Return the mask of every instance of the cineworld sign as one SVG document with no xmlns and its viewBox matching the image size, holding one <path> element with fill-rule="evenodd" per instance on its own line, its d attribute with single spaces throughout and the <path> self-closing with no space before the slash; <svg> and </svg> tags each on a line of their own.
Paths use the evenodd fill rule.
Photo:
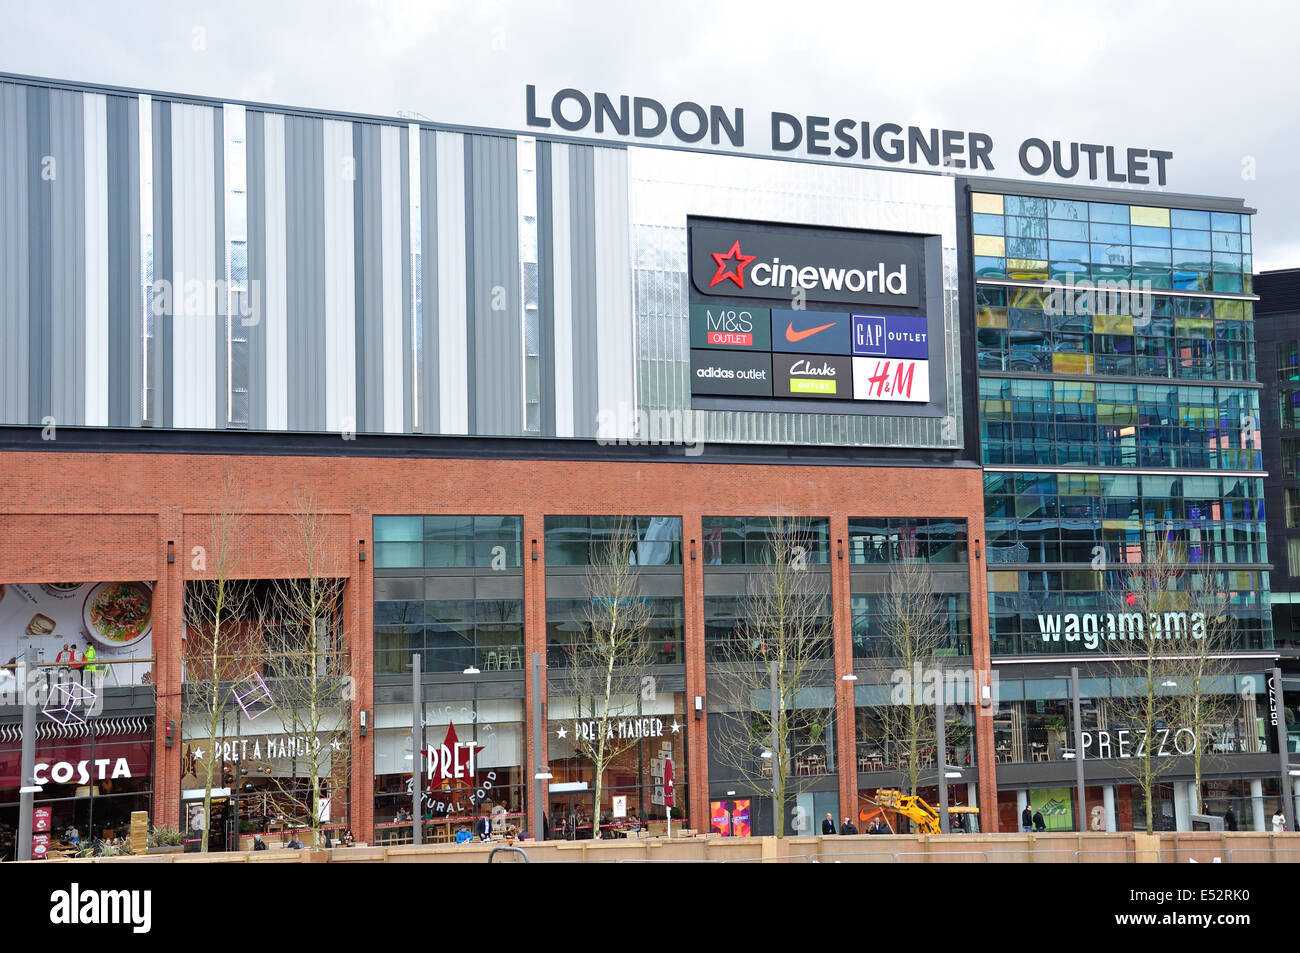
<svg viewBox="0 0 1300 953">
<path fill-rule="evenodd" d="M 877 232 L 845 232 L 841 235 L 827 229 L 809 230 L 791 226 L 738 227 L 704 222 L 690 224 L 690 263 L 693 286 L 703 295 L 791 301 L 799 299 L 829 303 L 920 308 L 924 245 L 920 237 Z"/>
<path fill-rule="evenodd" d="M 1081 642 L 1088 650 L 1095 650 L 1105 641 L 1142 639 L 1157 640 L 1182 640 L 1190 636 L 1196 639 L 1204 638 L 1206 634 L 1205 615 L 1199 612 L 1170 611 L 1149 613 L 1132 612 L 1108 613 L 1073 613 L 1037 616 L 1043 642 Z"/>
</svg>

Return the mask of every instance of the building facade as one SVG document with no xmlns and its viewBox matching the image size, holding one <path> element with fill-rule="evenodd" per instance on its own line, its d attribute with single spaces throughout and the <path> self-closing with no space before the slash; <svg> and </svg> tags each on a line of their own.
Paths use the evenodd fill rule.
<svg viewBox="0 0 1300 953">
<path fill-rule="evenodd" d="M 1277 791 L 1255 705 L 1273 658 L 1262 487 L 1254 349 L 1248 208 L 1227 200 L 1037 185 L 440 126 L 13 77 L 0 80 L 0 327 L 0 429 L 6 476 L 0 606 L 7 672 L 24 658 L 65 685 L 104 669 L 90 717 L 43 716 L 37 746 L 54 830 L 116 827 L 145 804 L 157 823 L 193 829 L 207 780 L 219 790 L 211 830 L 229 847 L 241 833 L 277 829 L 313 783 L 328 802 L 328 821 L 374 843 L 410 838 L 416 762 L 427 837 L 448 838 L 482 811 L 522 826 L 539 806 L 554 837 L 637 819 L 739 835 L 768 832 L 776 818 L 759 746 L 736 758 L 722 681 L 741 655 L 756 669 L 780 651 L 755 635 L 753 608 L 788 520 L 818 606 L 808 623 L 819 635 L 797 692 L 783 829 L 804 832 L 821 816 L 871 818 L 876 789 L 951 780 L 952 801 L 980 805 L 984 830 L 1014 829 L 1019 800 L 1052 801 L 1055 824 L 1105 808 L 1112 828 L 1136 822 L 1123 757 L 1101 747 L 1129 678 L 1096 636 L 1155 539 L 1178 540 L 1184 567 L 1212 566 L 1235 623 L 1219 688 L 1240 704 L 1216 729 L 1212 794 L 1262 822 L 1262 798 Z M 599 610 L 621 602 L 592 588 L 607 543 L 632 531 L 643 681 L 603 728 L 620 741 L 592 804 L 593 696 L 565 674 Z M 948 771 L 928 742 L 904 753 L 890 735 L 897 578 L 924 572 L 934 604 L 935 661 L 962 683 L 948 698 Z M 1070 805 L 1060 718 L 1070 665 L 1085 668 L 1088 805 Z M 1078 314 L 1077 288 L 1051 304 L 1049 283 L 1088 277 L 1151 282 L 1150 301 Z M 343 687 L 323 718 L 305 728 L 293 665 L 316 656 Z M 204 594 L 229 581 L 242 593 L 225 668 L 203 660 L 216 628 Z M 0 708 L 6 770 L 0 823 L 16 827 L 20 705 Z M 304 626 L 283 605 L 313 579 L 338 582 L 338 597 Z M 1176 753 L 1157 814 L 1174 822 L 1189 759 Z M 412 667 L 419 659 L 423 730 L 413 732 Z"/>
</svg>

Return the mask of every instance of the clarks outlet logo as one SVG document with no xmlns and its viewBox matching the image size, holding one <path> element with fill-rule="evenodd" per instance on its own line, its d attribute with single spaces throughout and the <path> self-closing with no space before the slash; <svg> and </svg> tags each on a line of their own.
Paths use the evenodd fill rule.
<svg viewBox="0 0 1300 953">
<path fill-rule="evenodd" d="M 739 223 L 734 226 L 701 222 L 690 225 L 692 281 L 699 292 L 709 296 L 765 298 L 780 301 L 801 300 L 920 308 L 924 243 L 920 237 L 876 232 L 841 232 L 825 229 Z"/>
</svg>

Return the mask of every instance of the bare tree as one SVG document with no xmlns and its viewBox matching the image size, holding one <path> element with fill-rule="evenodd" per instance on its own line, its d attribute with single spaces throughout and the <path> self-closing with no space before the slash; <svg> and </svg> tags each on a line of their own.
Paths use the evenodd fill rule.
<svg viewBox="0 0 1300 953">
<path fill-rule="evenodd" d="M 1186 592 L 1178 590 L 1181 571 L 1176 550 L 1162 530 L 1144 549 L 1144 562 L 1127 573 L 1124 592 L 1119 594 L 1114 628 L 1105 640 L 1115 665 L 1115 674 L 1124 687 L 1107 701 L 1111 722 L 1117 727 L 1137 733 L 1138 748 L 1131 757 L 1121 753 L 1115 762 L 1132 780 L 1144 799 L 1145 830 L 1153 831 L 1153 797 L 1161 777 L 1171 770 L 1177 759 L 1161 755 L 1162 737 L 1179 712 L 1176 678 L 1181 668 L 1175 654 L 1186 645 L 1162 638 L 1162 619 L 1175 617 L 1186 609 Z"/>
<path fill-rule="evenodd" d="M 215 749 L 223 732 L 224 716 L 231 703 L 239 680 L 260 670 L 262 662 L 261 622 L 249 625 L 250 615 L 261 616 L 262 609 L 254 599 L 254 589 L 247 579 L 240 578 L 244 553 L 243 513 L 239 503 L 239 488 L 232 474 L 227 476 L 221 510 L 211 516 L 208 545 L 198 547 L 193 555 L 193 569 L 204 577 L 185 582 L 183 597 L 185 687 L 182 693 L 182 723 L 205 734 L 214 750 L 192 761 L 204 788 L 201 852 L 209 851 L 212 790 L 223 764 Z"/>
<path fill-rule="evenodd" d="M 833 643 L 828 594 L 830 576 L 809 569 L 814 541 L 789 518 L 777 517 L 769 525 L 767 558 L 758 571 L 750 572 L 738 622 L 738 637 L 716 646 L 718 662 L 708 675 L 717 734 L 714 746 L 720 759 L 740 777 L 755 787 L 772 786 L 776 836 L 783 837 L 785 808 L 788 799 L 813 782 L 815 776 L 797 772 L 797 764 L 826 743 L 826 729 L 834 710 L 808 703 L 812 691 L 834 679 L 830 661 Z"/>
<path fill-rule="evenodd" d="M 637 567 L 638 537 L 635 518 L 618 518 L 607 539 L 595 548 L 584 582 L 589 599 L 581 611 L 582 634 L 569 648 L 568 665 L 557 680 L 565 692 L 574 695 L 577 714 L 586 727 L 575 729 L 574 748 L 591 762 L 594 781 L 593 837 L 600 838 L 600 810 L 605 771 L 622 753 L 637 746 L 640 736 L 627 730 L 626 719 L 639 713 L 642 682 L 653 660 L 648 638 L 652 617 L 652 605 L 644 596 Z M 585 705 L 590 717 L 581 719 Z"/>
<path fill-rule="evenodd" d="M 889 703 L 876 708 L 882 741 L 906 779 L 908 794 L 917 795 L 923 755 L 936 741 L 934 691 L 941 650 L 951 641 L 950 624 L 935 588 L 934 576 L 928 564 L 918 561 L 896 562 L 891 568 L 888 586 L 882 598 L 883 619 L 882 639 L 872 650 L 870 666 L 874 681 L 891 686 Z M 926 695 L 926 684 L 932 685 L 931 694 Z M 944 686 L 941 679 L 936 681 L 939 690 Z"/>
<path fill-rule="evenodd" d="M 284 732 L 305 741 L 307 755 L 289 778 L 271 775 L 283 805 L 312 830 L 312 844 L 320 844 L 323 779 L 332 776 L 339 762 L 346 764 L 350 746 L 349 716 L 352 693 L 349 646 L 342 610 L 344 579 L 336 575 L 328 520 L 324 518 L 312 493 L 299 492 L 290 532 L 280 541 L 286 562 L 295 576 L 273 581 L 273 609 L 279 617 L 268 658 L 268 671 L 275 674 L 268 682 Z M 305 776 L 305 789 L 298 781 Z"/>
<path fill-rule="evenodd" d="M 1173 659 L 1173 681 L 1179 686 L 1176 701 L 1176 725 L 1191 729 L 1195 740 L 1192 757 L 1194 774 L 1191 813 L 1202 813 L 1204 759 L 1207 745 L 1215 740 L 1215 730 L 1238 710 L 1241 701 L 1235 691 L 1223 691 L 1224 684 L 1234 674 L 1229 655 L 1233 648 L 1233 618 L 1229 610 L 1228 596 L 1221 584 L 1222 575 L 1201 561 L 1184 573 L 1182 595 L 1188 613 L 1190 637 L 1179 644 Z M 1167 544 L 1157 552 L 1157 558 L 1174 558 L 1173 548 Z"/>
</svg>

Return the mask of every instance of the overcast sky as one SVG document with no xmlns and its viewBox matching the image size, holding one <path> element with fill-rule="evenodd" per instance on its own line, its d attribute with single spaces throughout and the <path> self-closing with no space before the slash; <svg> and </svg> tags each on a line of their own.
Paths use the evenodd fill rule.
<svg viewBox="0 0 1300 953">
<path fill-rule="evenodd" d="M 987 132 L 997 142 L 998 174 L 1019 176 L 1015 147 L 1028 136 L 1171 150 L 1168 190 L 1244 198 L 1255 209 L 1255 269 L 1300 266 L 1300 73 L 1295 55 L 1300 19 L 1296 4 L 1172 2 L 1038 3 L 831 2 L 750 0 L 733 4 L 663 0 L 632 4 L 606 0 L 503 2 L 387 0 L 229 0 L 208 4 L 171 0 L 6 3 L 0 37 L 0 71 L 245 100 L 388 115 L 404 109 L 438 121 L 523 129 L 525 85 L 534 83 L 545 98 L 562 87 L 653 97 L 669 105 L 682 100 L 745 107 L 750 137 L 766 141 L 769 111 Z"/>
</svg>

